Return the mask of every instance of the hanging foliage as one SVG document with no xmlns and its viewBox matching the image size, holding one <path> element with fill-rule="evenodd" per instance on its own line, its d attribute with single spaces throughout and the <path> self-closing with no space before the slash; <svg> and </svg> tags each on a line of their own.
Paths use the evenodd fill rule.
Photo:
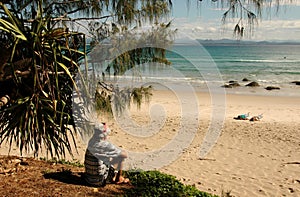
<svg viewBox="0 0 300 197">
<path fill-rule="evenodd" d="M 6 141 L 11 147 L 15 142 L 21 153 L 33 150 L 36 157 L 42 149 L 47 151 L 51 156 L 64 157 L 66 152 L 72 153 L 72 142 L 76 146 L 75 138 L 76 130 L 74 120 L 85 122 L 85 117 L 79 115 L 84 111 L 83 105 L 72 102 L 73 93 L 77 91 L 76 95 L 85 94 L 86 102 L 95 101 L 91 95 L 98 95 L 90 92 L 88 72 L 88 67 L 80 68 L 80 62 L 86 62 L 86 35 L 75 30 L 83 25 L 77 21 L 98 21 L 103 24 L 101 20 L 110 19 L 116 26 L 121 26 L 125 29 L 138 21 L 158 22 L 159 17 L 168 15 L 170 6 L 170 1 L 147 0 L 143 1 L 131 0 L 87 0 L 14 0 L 0 2 L 0 50 L 1 54 L 0 63 L 0 145 Z M 125 66 L 131 55 L 118 57 L 118 64 L 113 65 L 119 72 L 123 72 L 129 67 Z M 80 89 L 85 91 L 79 93 L 75 80 L 75 76 L 80 76 L 81 85 Z M 102 103 L 97 102 L 100 107 L 104 108 L 112 103 L 111 98 Z M 103 39 L 107 36 L 118 33 L 117 28 L 107 34 L 101 34 Z M 74 114 L 74 108 L 79 111 Z M 134 98 L 134 94 L 128 94 Z M 137 61 L 141 57 L 136 57 Z"/>
</svg>

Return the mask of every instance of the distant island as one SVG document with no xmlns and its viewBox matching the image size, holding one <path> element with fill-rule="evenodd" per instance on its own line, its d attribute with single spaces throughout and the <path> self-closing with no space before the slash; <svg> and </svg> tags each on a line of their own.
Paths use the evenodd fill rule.
<svg viewBox="0 0 300 197">
<path fill-rule="evenodd" d="M 241 40 L 223 39 L 218 40 L 206 39 L 205 40 L 201 39 L 197 39 L 197 41 L 201 44 L 205 46 L 214 45 L 225 45 L 223 46 L 230 45 L 300 45 L 300 40 L 299 42 L 295 41 L 257 41 Z"/>
</svg>

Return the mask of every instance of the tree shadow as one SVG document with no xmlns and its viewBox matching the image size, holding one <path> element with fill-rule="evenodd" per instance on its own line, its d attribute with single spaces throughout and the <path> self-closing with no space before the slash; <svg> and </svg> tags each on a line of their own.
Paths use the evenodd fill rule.
<svg viewBox="0 0 300 197">
<path fill-rule="evenodd" d="M 45 179 L 52 179 L 68 184 L 78 185 L 85 186 L 89 186 L 86 182 L 83 177 L 84 177 L 84 173 L 82 172 L 74 173 L 70 170 L 61 170 L 63 171 L 55 172 L 48 172 L 43 175 Z"/>
<path fill-rule="evenodd" d="M 45 179 L 51 179 L 56 180 L 63 183 L 75 185 L 80 186 L 92 187 L 95 188 L 95 186 L 89 185 L 84 179 L 84 172 L 72 172 L 71 170 L 67 170 L 63 169 L 62 171 L 56 172 L 47 172 L 43 175 Z M 89 196 L 117 196 L 123 195 L 127 193 L 128 191 L 132 189 L 132 186 L 128 185 L 107 184 L 105 186 L 101 187 L 98 186 L 97 192 L 90 193 Z"/>
</svg>

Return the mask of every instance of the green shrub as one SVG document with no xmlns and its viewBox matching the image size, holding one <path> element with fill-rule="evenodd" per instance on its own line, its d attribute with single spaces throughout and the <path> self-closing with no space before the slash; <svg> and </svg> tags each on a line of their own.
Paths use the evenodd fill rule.
<svg viewBox="0 0 300 197">
<path fill-rule="evenodd" d="M 215 196 L 198 190 L 193 186 L 187 186 L 185 185 L 175 178 L 175 176 L 164 174 L 158 171 L 127 171 L 126 176 L 130 179 L 132 184 L 134 187 L 126 192 L 125 196 L 142 196 L 144 197 L 149 196 L 153 197 L 164 196 L 188 197 L 192 196 L 199 197 L 208 197 Z"/>
</svg>

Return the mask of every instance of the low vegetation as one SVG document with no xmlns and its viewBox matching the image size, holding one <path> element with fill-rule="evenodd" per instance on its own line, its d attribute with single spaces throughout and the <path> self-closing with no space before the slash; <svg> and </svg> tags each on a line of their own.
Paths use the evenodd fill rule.
<svg viewBox="0 0 300 197">
<path fill-rule="evenodd" d="M 151 197 L 158 196 L 184 196 L 191 197 L 189 196 L 202 197 L 211 197 L 216 196 L 198 190 L 195 186 L 185 185 L 178 180 L 177 180 L 175 176 L 170 175 L 162 173 L 158 171 L 127 171 L 126 174 L 129 178 L 134 187 L 129 190 L 125 191 L 125 196 L 147 196 Z"/>
</svg>

